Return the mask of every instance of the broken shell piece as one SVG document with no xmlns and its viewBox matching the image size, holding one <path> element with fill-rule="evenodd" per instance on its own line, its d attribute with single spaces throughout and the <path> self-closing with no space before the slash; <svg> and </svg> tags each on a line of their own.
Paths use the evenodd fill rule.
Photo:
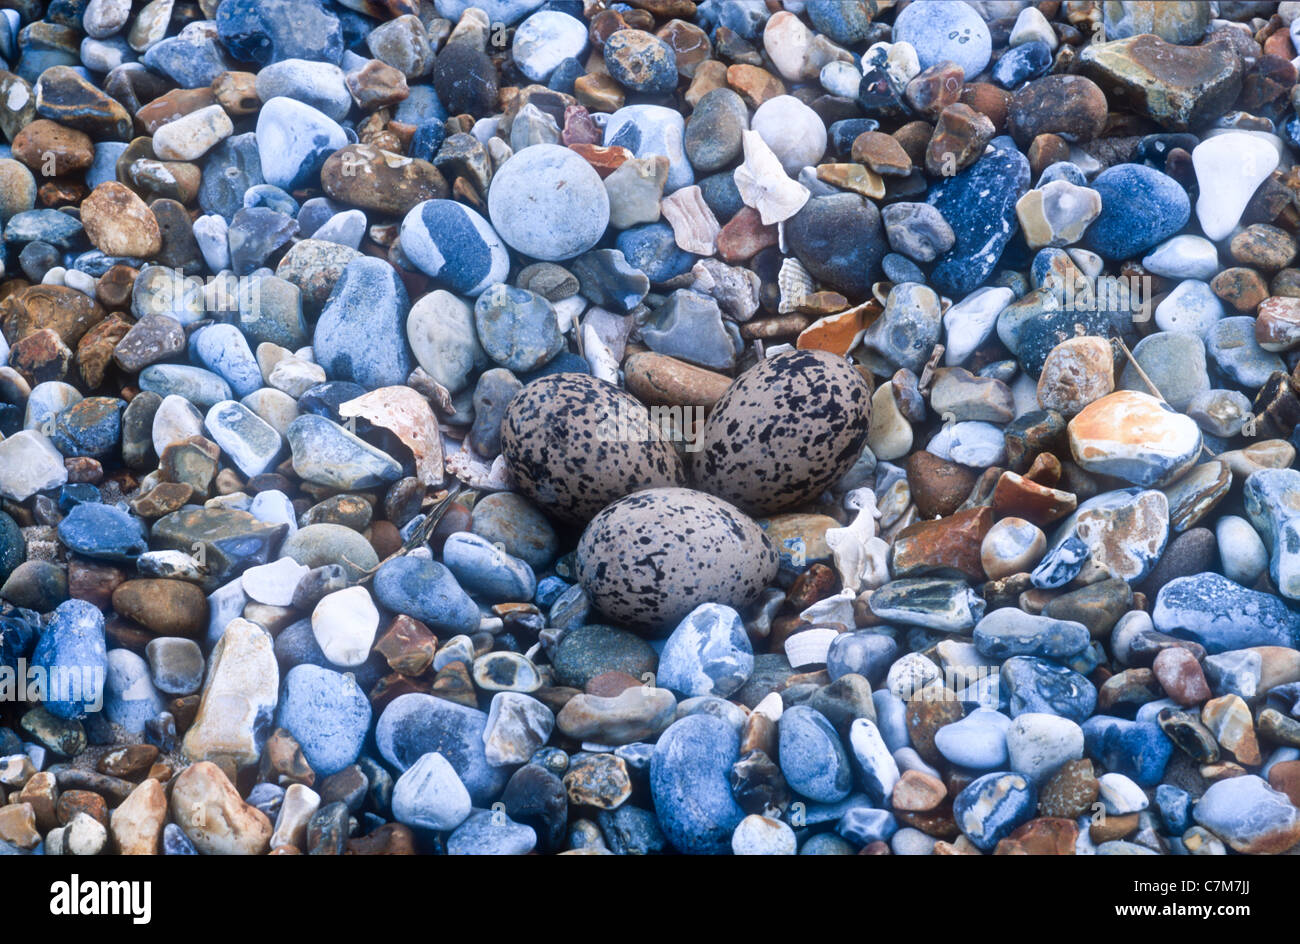
<svg viewBox="0 0 1300 944">
<path fill-rule="evenodd" d="M 853 609 L 856 593 L 848 589 L 819 601 L 799 613 L 799 619 L 806 622 L 817 624 L 835 623 L 851 628 L 855 626 Z"/>
<path fill-rule="evenodd" d="M 825 665 L 830 644 L 838 634 L 833 628 L 813 628 L 794 634 L 787 639 L 784 647 L 787 659 L 792 667 L 797 670 L 819 665 Z"/>
<path fill-rule="evenodd" d="M 402 385 L 379 388 L 339 405 L 339 415 L 345 418 L 359 417 L 390 431 L 411 450 L 415 461 L 417 476 L 424 485 L 440 486 L 444 478 L 444 456 L 437 421 L 429 402 L 416 390 Z"/>
<path fill-rule="evenodd" d="M 673 229 L 676 243 L 682 250 L 702 256 L 715 255 L 717 239 L 721 226 L 704 200 L 700 186 L 693 185 L 678 190 L 661 201 L 661 214 Z"/>
<path fill-rule="evenodd" d="M 747 130 L 741 133 L 745 159 L 732 175 L 744 204 L 758 210 L 762 222 L 766 225 L 782 222 L 794 216 L 810 198 L 810 191 L 787 175 L 779 160 L 757 132 Z"/>
<path fill-rule="evenodd" d="M 815 282 L 807 269 L 794 255 L 785 258 L 779 271 L 777 281 L 780 294 L 778 314 L 788 314 L 796 311 L 805 298 L 815 292 Z"/>
</svg>

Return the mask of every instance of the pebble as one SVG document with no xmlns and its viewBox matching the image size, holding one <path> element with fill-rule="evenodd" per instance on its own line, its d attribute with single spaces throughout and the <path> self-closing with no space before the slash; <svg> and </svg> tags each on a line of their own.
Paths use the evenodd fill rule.
<svg viewBox="0 0 1300 944">
<path fill-rule="evenodd" d="M 598 242 L 609 222 L 609 200 L 599 175 L 573 151 L 553 144 L 539 144 L 516 153 L 495 175 L 488 196 L 488 211 L 494 228 L 507 245 L 526 256 L 545 261 L 556 261 L 573 258 L 591 248 Z"/>
</svg>

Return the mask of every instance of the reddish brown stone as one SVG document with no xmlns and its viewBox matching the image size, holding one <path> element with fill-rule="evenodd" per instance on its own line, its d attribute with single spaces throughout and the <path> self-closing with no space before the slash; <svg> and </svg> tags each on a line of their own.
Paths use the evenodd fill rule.
<svg viewBox="0 0 1300 944">
<path fill-rule="evenodd" d="M 298 743 L 289 732 L 278 727 L 267 740 L 262 753 L 259 766 L 259 779 L 271 783 L 286 787 L 294 783 L 300 783 L 311 788 L 315 782 L 317 776 L 306 760 Z"/>
<path fill-rule="evenodd" d="M 88 790 L 75 789 L 65 791 L 59 796 L 55 809 L 55 815 L 60 825 L 68 825 L 78 813 L 86 813 L 107 828 L 109 824 L 109 814 L 106 800 L 97 793 Z"/>
<path fill-rule="evenodd" d="M 778 225 L 764 225 L 757 210 L 747 206 L 739 210 L 722 228 L 717 237 L 718 256 L 728 264 L 739 264 L 747 261 L 763 249 L 779 244 Z M 805 318 L 804 327 L 808 326 Z"/>
<path fill-rule="evenodd" d="M 993 505 L 999 516 L 1011 516 L 1020 517 L 1040 526 L 1051 523 L 1071 513 L 1076 508 L 1077 498 L 1071 493 L 1041 485 L 1011 471 L 1002 473 L 994 492 Z"/>
<path fill-rule="evenodd" d="M 1239 312 L 1246 313 L 1253 312 L 1268 296 L 1267 284 L 1259 273 L 1249 268 L 1234 267 L 1225 269 L 1217 274 L 1210 283 L 1212 289 L 1219 298 Z"/>
<path fill-rule="evenodd" d="M 74 599 L 86 600 L 104 611 L 109 607 L 113 591 L 126 579 L 127 574 L 125 570 L 114 565 L 77 556 L 71 556 L 68 565 L 68 582 L 69 596 Z"/>
<path fill-rule="evenodd" d="M 957 574 L 981 583 L 985 578 L 980 555 L 980 547 L 993 522 L 993 510 L 987 506 L 958 512 L 938 520 L 920 521 L 903 529 L 895 538 L 891 569 L 895 578 L 929 575 Z"/>
<path fill-rule="evenodd" d="M 945 517 L 954 514 L 971 492 L 976 480 L 976 473 L 968 467 L 945 460 L 925 450 L 917 450 L 907 458 L 905 465 L 910 492 L 918 511 L 923 518 Z"/>
<path fill-rule="evenodd" d="M 345 855 L 416 855 L 414 835 L 408 827 L 399 823 L 388 823 L 363 836 L 348 839 Z"/>
<path fill-rule="evenodd" d="M 1185 706 L 1199 704 L 1213 696 L 1200 664 L 1193 654 L 1182 648 L 1171 647 L 1161 650 L 1156 656 L 1153 663 L 1154 674 L 1167 694 L 1179 704 Z"/>
<path fill-rule="evenodd" d="M 431 665 L 438 645 L 437 637 L 421 622 L 405 614 L 398 614 L 374 644 L 374 649 L 383 656 L 393 671 L 406 676 L 420 676 Z"/>
<path fill-rule="evenodd" d="M 781 79 L 764 69 L 749 64 L 737 64 L 729 67 L 727 71 L 727 85 L 738 93 L 750 108 L 756 108 L 771 99 L 786 94 L 786 88 Z"/>
</svg>

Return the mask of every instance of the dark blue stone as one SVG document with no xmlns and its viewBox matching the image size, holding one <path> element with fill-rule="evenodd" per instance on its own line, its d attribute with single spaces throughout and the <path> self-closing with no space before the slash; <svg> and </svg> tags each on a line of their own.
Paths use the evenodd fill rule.
<svg viewBox="0 0 1300 944">
<path fill-rule="evenodd" d="M 784 225 L 788 247 L 816 278 L 850 297 L 864 296 L 870 293 L 871 285 L 878 279 L 882 260 L 888 248 L 879 212 L 873 203 L 855 194 L 842 193 L 813 197 Z"/>
<path fill-rule="evenodd" d="M 0 616 L 0 664 L 16 668 L 18 658 L 25 658 L 30 655 L 40 635 L 38 621 L 25 619 L 21 614 L 32 612 L 24 610 L 17 610 L 12 614 Z"/>
<path fill-rule="evenodd" d="M 433 159 L 446 137 L 445 127 L 442 120 L 434 119 L 429 119 L 418 125 L 412 139 L 410 150 L 411 157 L 432 162 Z"/>
<path fill-rule="evenodd" d="M 1152 618 L 1156 629 L 1182 639 L 1192 640 L 1203 645 L 1210 654 L 1258 646 L 1275 646 L 1294 647 L 1300 642 L 1300 617 L 1275 595 L 1245 588 L 1217 573 L 1207 572 L 1177 578 L 1164 585 L 1158 592 Z"/>
<path fill-rule="evenodd" d="M 229 222 L 244 206 L 244 194 L 251 188 L 264 183 L 261 162 L 254 133 L 250 132 L 227 138 L 215 146 L 206 157 L 199 193 L 199 204 L 206 213 L 221 215 Z"/>
<path fill-rule="evenodd" d="M 101 502 L 102 498 L 97 487 L 89 483 L 71 483 L 60 487 L 58 498 L 58 507 L 65 515 L 79 504 Z"/>
<path fill-rule="evenodd" d="M 59 605 L 50 624 L 37 642 L 32 658 L 32 665 L 45 671 L 44 707 L 52 714 L 63 719 L 85 718 L 87 710 L 99 710 L 102 706 L 108 665 L 103 615 L 94 605 L 82 600 L 69 600 Z"/>
<path fill-rule="evenodd" d="M 573 94 L 574 85 L 577 79 L 586 74 L 586 70 L 580 61 L 572 57 L 568 57 L 560 62 L 548 79 L 548 88 L 564 94 Z"/>
<path fill-rule="evenodd" d="M 1025 713 L 1040 712 L 1055 714 L 1080 723 L 1091 716 L 1096 707 L 1097 689 L 1087 678 L 1065 667 L 1035 657 L 1017 656 L 1007 659 L 1003 664 L 1000 675 L 1001 684 L 1008 690 L 1010 713 L 1013 718 Z"/>
<path fill-rule="evenodd" d="M 953 817 L 969 840 L 986 853 L 991 851 L 1016 828 L 1033 817 L 1037 806 L 1036 790 L 1032 782 L 1021 775 L 1009 772 L 995 772 L 979 777 L 958 794 L 953 804 Z"/>
<path fill-rule="evenodd" d="M 862 848 L 875 841 L 888 842 L 899 828 L 899 823 L 892 813 L 886 810 L 858 806 L 848 810 L 836 825 L 836 832 L 847 841 Z"/>
<path fill-rule="evenodd" d="M 148 549 L 145 525 L 142 520 L 119 508 L 101 503 L 85 503 L 76 505 L 58 525 L 59 538 L 68 549 L 93 559 L 123 562 L 132 562 Z"/>
<path fill-rule="evenodd" d="M 1029 79 L 1043 75 L 1050 68 L 1052 61 L 1051 50 L 1044 41 L 1033 41 L 1012 48 L 1002 55 L 994 65 L 990 73 L 994 82 L 1006 89 L 1013 89 Z"/>
<path fill-rule="evenodd" d="M 738 188 L 734 182 L 734 171 L 726 171 L 703 178 L 698 182 L 705 202 L 719 221 L 725 223 L 745 206 Z"/>
<path fill-rule="evenodd" d="M 658 820 L 670 843 L 680 852 L 691 854 L 724 854 L 730 851 L 731 834 L 745 814 L 732 795 L 728 779 L 729 773 L 739 754 L 739 733 L 727 722 L 709 715 L 698 714 L 687 716 L 673 723 L 657 741 L 651 763 L 650 788 Z"/>
<path fill-rule="evenodd" d="M 1173 744 L 1155 723 L 1131 721 L 1099 714 L 1082 722 L 1086 753 L 1099 762 L 1109 771 L 1124 774 L 1143 787 L 1152 787 L 1159 783 L 1173 749 Z"/>
<path fill-rule="evenodd" d="M 0 585 L 24 560 L 26 555 L 25 550 L 25 540 L 20 528 L 13 518 L 4 512 L 0 512 Z"/>
<path fill-rule="evenodd" d="M 141 56 L 141 62 L 151 70 L 167 76 L 183 88 L 192 89 L 210 86 L 215 79 L 232 68 L 232 63 L 227 60 L 219 43 L 205 35 L 168 37 L 152 46 Z"/>
<path fill-rule="evenodd" d="M 405 556 L 385 561 L 374 575 L 373 591 L 381 604 L 394 612 L 409 615 L 429 625 L 431 629 L 467 634 L 477 630 L 480 620 L 478 607 L 444 565 L 427 559 Z"/>
<path fill-rule="evenodd" d="M 998 137 L 991 142 L 994 150 L 960 173 L 937 184 L 930 191 L 927 202 L 936 207 L 954 230 L 955 245 L 938 259 L 931 273 L 930 284 L 943 294 L 956 298 L 963 297 L 982 285 L 996 269 L 1004 248 L 1019 227 L 1014 205 L 1028 189 L 1030 177 L 1029 162 L 1008 137 Z"/>
<path fill-rule="evenodd" d="M 652 283 L 662 283 L 689 271 L 697 260 L 697 256 L 678 248 L 672 227 L 662 221 L 624 230 L 617 238 L 615 244 L 631 265 L 645 273 Z M 624 127 L 633 127 L 631 123 Z"/>
<path fill-rule="evenodd" d="M 1155 791 L 1155 801 L 1157 811 L 1166 833 L 1180 837 L 1193 823 L 1192 816 L 1192 798 L 1188 792 L 1172 784 L 1160 784 Z"/>
<path fill-rule="evenodd" d="M 228 235 L 232 269 L 237 276 L 247 276 L 260 267 L 279 249 L 286 245 L 297 233 L 297 222 L 291 215 L 263 206 L 256 206 L 237 211 L 230 222 Z"/>
<path fill-rule="evenodd" d="M 217 11 L 216 20 L 220 40 L 235 58 L 264 65 L 287 59 L 303 59 L 339 63 L 343 52 L 343 30 L 338 18 L 315 0 L 224 0 Z"/>
<path fill-rule="evenodd" d="M 164 827 L 162 847 L 164 855 L 198 855 L 197 849 L 179 826 L 174 823 L 169 823 Z"/>
<path fill-rule="evenodd" d="M 1102 212 L 1085 233 L 1084 245 L 1108 259 L 1119 260 L 1130 258 L 1178 233 L 1189 222 L 1191 206 L 1187 193 L 1173 178 L 1142 164 L 1120 164 L 1102 171 L 1091 184 L 1102 195 Z"/>
<path fill-rule="evenodd" d="M 879 130 L 879 122 L 869 118 L 860 118 L 856 119 L 845 119 L 833 122 L 828 129 L 828 141 L 834 155 L 843 159 L 847 159 L 851 156 L 852 144 L 863 133 Z"/>
<path fill-rule="evenodd" d="M 805 10 L 817 32 L 825 34 L 837 43 L 848 46 L 857 45 L 872 36 L 871 4 L 848 2 L 841 0 L 810 0 Z"/>
<path fill-rule="evenodd" d="M 15 214 L 6 222 L 3 239 L 7 243 L 29 243 L 39 240 L 62 249 L 71 249 L 75 240 L 83 231 L 80 221 L 72 215 L 51 209 L 34 209 Z"/>
<path fill-rule="evenodd" d="M 308 388 L 301 396 L 298 401 L 299 412 L 324 416 L 338 423 L 344 422 L 338 410 L 341 404 L 361 396 L 366 392 L 364 387 L 349 381 L 327 381 Z"/>
</svg>

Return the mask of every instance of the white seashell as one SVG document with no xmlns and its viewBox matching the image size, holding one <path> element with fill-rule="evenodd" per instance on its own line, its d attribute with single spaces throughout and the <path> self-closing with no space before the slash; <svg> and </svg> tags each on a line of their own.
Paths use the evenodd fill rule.
<svg viewBox="0 0 1300 944">
<path fill-rule="evenodd" d="M 825 664 L 830 644 L 838 634 L 835 630 L 827 628 L 805 630 L 790 636 L 784 645 L 786 656 L 792 668 L 798 669 Z"/>
<path fill-rule="evenodd" d="M 811 275 L 803 264 L 793 255 L 784 259 L 778 274 L 778 286 L 780 293 L 779 314 L 787 314 L 793 312 L 798 308 L 805 298 L 815 292 L 815 284 Z"/>
<path fill-rule="evenodd" d="M 865 486 L 849 490 L 844 496 L 842 501 L 845 509 L 852 511 L 870 510 L 873 517 L 879 517 L 880 512 L 877 508 L 875 492 L 870 488 Z"/>
<path fill-rule="evenodd" d="M 789 177 L 776 156 L 756 131 L 748 130 L 742 133 L 744 160 L 734 172 L 733 178 L 745 204 L 759 211 L 763 224 L 768 225 L 785 221 L 795 215 L 811 197 L 808 189 Z"/>
<path fill-rule="evenodd" d="M 857 594 L 846 589 L 835 595 L 824 599 L 807 608 L 798 615 L 801 620 L 811 623 L 837 623 L 850 628 L 856 625 L 853 613 L 853 605 Z"/>
</svg>

